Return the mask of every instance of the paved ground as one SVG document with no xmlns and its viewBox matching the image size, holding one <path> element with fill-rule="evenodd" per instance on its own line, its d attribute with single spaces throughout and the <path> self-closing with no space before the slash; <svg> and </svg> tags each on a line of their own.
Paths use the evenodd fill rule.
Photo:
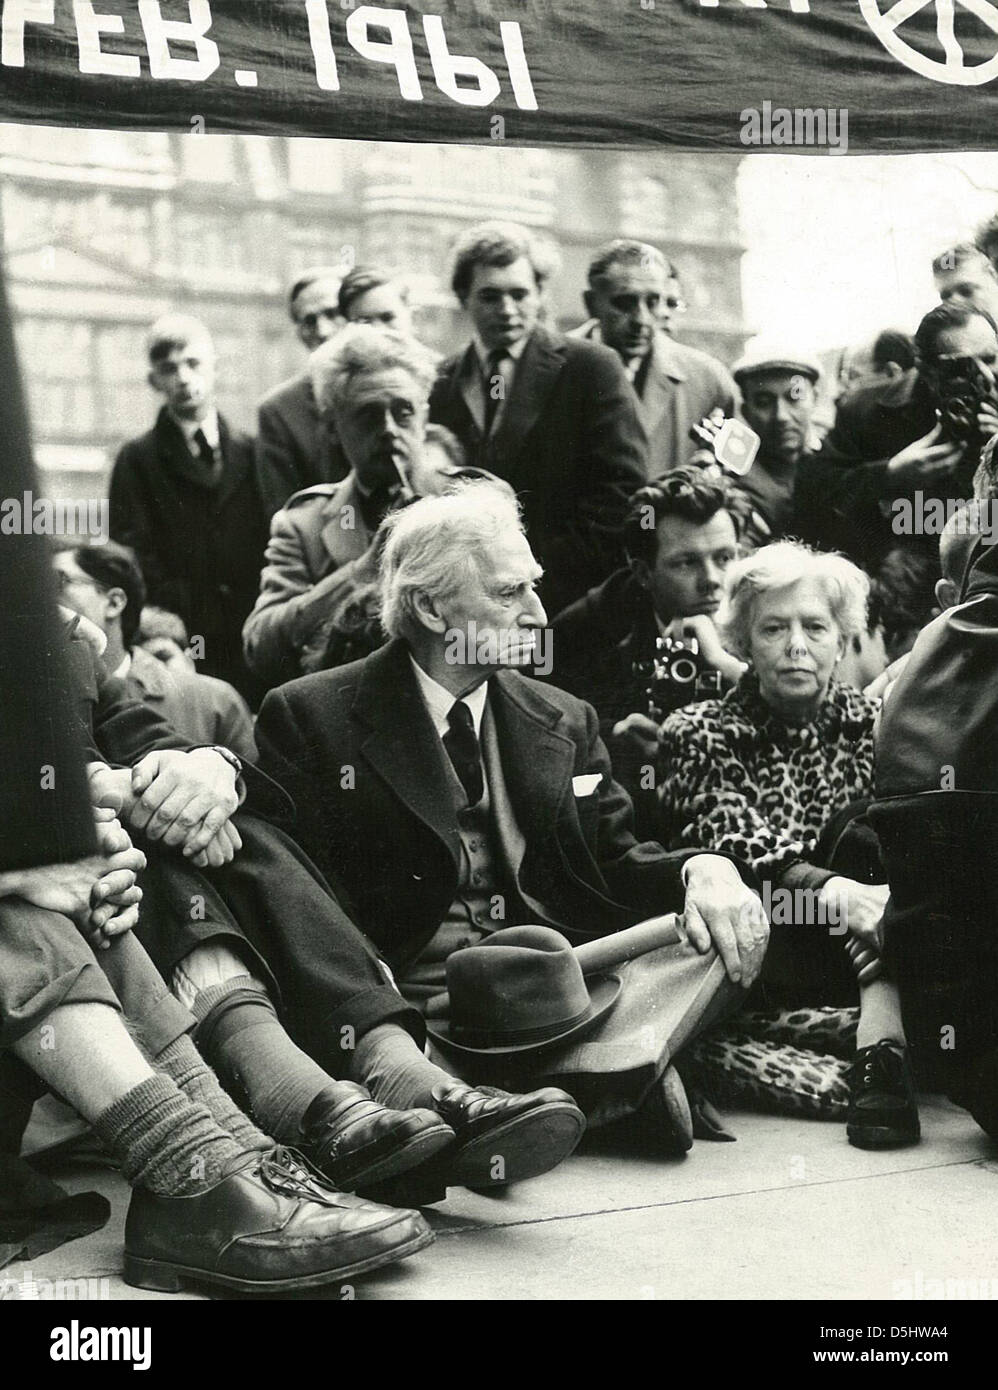
<svg viewBox="0 0 998 1390">
<path fill-rule="evenodd" d="M 998 1298 L 998 1153 L 965 1113 L 934 1099 L 923 1106 L 923 1143 L 913 1148 L 878 1155 L 851 1149 L 840 1124 L 727 1112 L 738 1143 L 698 1143 L 685 1159 L 656 1161 L 601 1152 L 596 1136 L 557 1171 L 494 1198 L 459 1191 L 429 1214 L 437 1243 L 405 1263 L 356 1283 L 354 1290 L 329 1289 L 324 1297 L 399 1300 L 775 1299 L 883 1299 L 937 1296 L 947 1279 L 980 1285 L 984 1297 Z M 118 1299 L 161 1297 L 127 1288 L 118 1275 L 128 1191 L 119 1176 L 103 1168 L 63 1162 L 48 1171 L 72 1191 L 98 1188 L 112 1199 L 115 1214 L 107 1228 L 31 1262 L 33 1279 L 106 1279 L 103 1296 Z M 14 1264 L 0 1274 L 14 1297 L 31 1296 L 25 1264 Z"/>
</svg>

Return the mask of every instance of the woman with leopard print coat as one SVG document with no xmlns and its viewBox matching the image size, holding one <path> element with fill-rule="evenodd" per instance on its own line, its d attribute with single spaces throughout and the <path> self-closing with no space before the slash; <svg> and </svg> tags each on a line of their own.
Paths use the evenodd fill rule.
<svg viewBox="0 0 998 1390">
<path fill-rule="evenodd" d="M 885 884 L 848 877 L 818 862 L 818 845 L 831 820 L 873 794 L 873 735 L 879 704 L 832 678 L 850 638 L 864 629 L 868 579 L 850 561 L 787 541 L 765 547 L 730 567 L 727 582 L 727 607 L 722 619 L 726 648 L 749 663 L 749 671 L 727 696 L 685 707 L 668 717 L 661 731 L 663 780 L 659 790 L 664 842 L 674 845 L 725 851 L 752 865 L 763 882 L 763 897 L 771 922 L 771 941 L 762 980 L 789 994 L 840 988 L 847 958 L 859 977 L 860 1014 L 848 1126 L 849 1141 L 861 1147 L 886 1147 L 918 1141 L 919 1126 L 896 990 L 880 966 L 881 922 L 889 891 Z M 797 996 L 791 1003 L 843 1002 Z"/>
</svg>

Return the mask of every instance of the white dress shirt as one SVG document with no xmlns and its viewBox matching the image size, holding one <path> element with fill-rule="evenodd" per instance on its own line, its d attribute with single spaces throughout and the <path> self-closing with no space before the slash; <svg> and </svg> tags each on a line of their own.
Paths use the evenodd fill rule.
<svg viewBox="0 0 998 1390">
<path fill-rule="evenodd" d="M 442 739 L 449 729 L 449 715 L 457 697 L 428 675 L 410 654 L 410 659 L 420 691 L 438 735 Z M 484 681 L 466 696 L 462 697 L 471 712 L 475 734 L 480 739 L 488 691 L 488 682 Z"/>
<path fill-rule="evenodd" d="M 196 434 L 201 431 L 213 452 L 217 452 L 220 444 L 220 433 L 218 411 L 212 407 L 202 421 L 196 421 L 174 415 L 172 417 L 182 432 L 189 450 L 194 457 L 200 458 L 200 451 L 195 441 Z"/>
</svg>

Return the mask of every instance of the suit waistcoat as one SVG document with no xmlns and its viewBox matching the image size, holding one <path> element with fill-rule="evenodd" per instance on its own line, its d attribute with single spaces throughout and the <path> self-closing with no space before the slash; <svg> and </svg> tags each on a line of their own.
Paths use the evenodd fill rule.
<svg viewBox="0 0 998 1390">
<path fill-rule="evenodd" d="M 445 962 L 453 951 L 472 945 L 499 928 L 512 925 L 519 915 L 520 899 L 516 889 L 519 833 L 508 802 L 491 712 L 487 703 L 482 725 L 482 750 L 485 774 L 483 796 L 473 808 L 467 805 L 465 793 L 444 747 L 440 745 L 460 838 L 460 859 L 457 891 L 448 911 L 434 935 L 401 982 L 404 994 L 414 1002 L 431 996 L 446 988 Z"/>
</svg>

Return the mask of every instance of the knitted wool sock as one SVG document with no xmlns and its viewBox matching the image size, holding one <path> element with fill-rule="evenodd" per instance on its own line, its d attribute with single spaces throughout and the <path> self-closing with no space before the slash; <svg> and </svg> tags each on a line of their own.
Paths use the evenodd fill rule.
<svg viewBox="0 0 998 1390">
<path fill-rule="evenodd" d="M 388 1108 L 401 1109 L 424 1107 L 433 1108 L 432 1089 L 439 1082 L 453 1083 L 456 1078 L 426 1058 L 411 1035 L 396 1024 L 387 1023 L 376 1026 L 359 1039 L 350 1057 L 350 1078 L 368 1087 L 374 1099 Z"/>
<path fill-rule="evenodd" d="M 224 1089 L 213 1071 L 207 1066 L 189 1035 L 182 1035 L 164 1049 L 153 1061 L 154 1066 L 168 1075 L 189 1099 L 204 1106 L 209 1111 L 220 1127 L 232 1136 L 243 1149 L 267 1151 L 274 1147 L 274 1142 L 253 1124 L 252 1120 L 240 1109 Z"/>
<path fill-rule="evenodd" d="M 303 1120 L 312 1102 L 333 1082 L 329 1075 L 293 1042 L 280 1022 L 265 989 L 247 976 L 241 976 L 199 992 L 192 1009 L 199 1023 L 196 1033 L 197 1046 L 226 1088 L 242 1100 L 256 1121 L 280 1142 L 295 1145 L 301 1142 Z"/>
<path fill-rule="evenodd" d="M 127 1181 L 162 1196 L 187 1196 L 206 1191 L 225 1175 L 228 1165 L 245 1153 L 241 1146 L 220 1128 L 206 1108 L 188 1099 L 168 1076 L 157 1074 L 137 1086 L 98 1115 L 93 1129 L 120 1162 Z"/>
</svg>

